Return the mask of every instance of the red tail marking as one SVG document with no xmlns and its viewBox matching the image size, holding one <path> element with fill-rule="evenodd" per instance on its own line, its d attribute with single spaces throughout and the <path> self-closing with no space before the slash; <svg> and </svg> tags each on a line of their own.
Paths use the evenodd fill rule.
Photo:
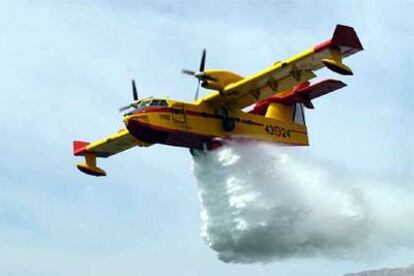
<svg viewBox="0 0 414 276">
<path fill-rule="evenodd" d="M 73 154 L 76 156 L 80 156 L 85 154 L 87 150 L 86 148 L 90 143 L 82 141 L 73 141 Z"/>
</svg>

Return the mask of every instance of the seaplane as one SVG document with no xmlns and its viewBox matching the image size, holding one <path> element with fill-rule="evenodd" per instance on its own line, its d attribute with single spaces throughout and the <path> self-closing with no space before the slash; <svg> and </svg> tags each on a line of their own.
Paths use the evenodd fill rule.
<svg viewBox="0 0 414 276">
<path fill-rule="evenodd" d="M 76 166 L 80 171 L 93 176 L 106 176 L 106 172 L 97 166 L 96 158 L 106 158 L 135 147 L 147 147 L 157 144 L 188 148 L 193 155 L 196 151 L 213 150 L 221 146 L 227 139 L 238 140 L 267 141 L 267 142 L 293 146 L 308 146 L 309 142 L 304 109 L 314 109 L 313 100 L 346 86 L 342 81 L 331 79 L 322 80 L 311 84 L 310 80 L 316 78 L 315 71 L 325 67 L 332 71 L 341 75 L 353 75 L 352 69 L 343 63 L 343 59 L 362 50 L 362 45 L 354 29 L 348 26 L 337 25 L 331 38 L 296 55 L 284 60 L 275 62 L 270 66 L 255 74 L 245 77 L 231 71 L 219 69 L 206 69 L 206 49 L 203 50 L 200 65 L 198 71 L 184 70 L 182 72 L 197 79 L 198 84 L 193 103 L 165 98 L 150 97 L 139 99 L 135 81 L 132 79 L 132 89 L 133 101 L 119 111 L 124 112 L 123 121 L 126 127 L 111 135 L 92 143 L 81 141 L 73 141 L 73 155 L 85 157 L 85 161 Z M 199 97 L 200 86 L 213 91 L 205 96 Z"/>
</svg>

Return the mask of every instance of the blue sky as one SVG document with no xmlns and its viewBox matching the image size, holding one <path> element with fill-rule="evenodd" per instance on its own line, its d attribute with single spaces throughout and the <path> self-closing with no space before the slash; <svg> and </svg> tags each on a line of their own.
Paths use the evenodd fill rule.
<svg viewBox="0 0 414 276">
<path fill-rule="evenodd" d="M 315 101 L 316 110 L 307 113 L 311 147 L 303 149 L 304 154 L 356 173 L 395 181 L 395 185 L 411 184 L 414 177 L 413 107 L 414 103 L 411 76 L 414 65 L 414 26 L 410 18 L 413 5 L 411 1 L 271 1 L 256 2 L 242 1 L 192 3 L 184 1 L 96 1 L 4 1 L 0 2 L 0 98 L 2 105 L 0 112 L 1 143 L 0 160 L 0 275 L 134 275 L 158 275 L 165 272 L 174 275 L 249 274 L 296 275 L 341 275 L 346 272 L 381 266 L 405 265 L 414 261 L 414 251 L 407 249 L 369 260 L 307 259 L 292 259 L 267 265 L 231 265 L 220 262 L 199 236 L 200 230 L 199 205 L 195 180 L 190 171 L 191 159 L 186 150 L 161 146 L 133 150 L 101 162 L 110 175 L 106 178 L 94 179 L 78 173 L 74 166 L 78 160 L 71 155 L 71 143 L 73 139 L 93 140 L 122 128 L 121 116 L 116 110 L 130 101 L 130 78 L 135 77 L 142 95 L 168 96 L 179 99 L 192 100 L 196 81 L 181 75 L 180 69 L 197 67 L 202 47 L 208 48 L 207 66 L 211 68 L 226 68 L 247 76 L 280 59 L 285 58 L 329 38 L 337 23 L 352 25 L 357 31 L 366 50 L 345 61 L 354 69 L 355 77 L 340 77 L 328 71 L 320 71 L 319 76 L 338 78 L 346 82 L 348 87 L 334 94 Z"/>
</svg>

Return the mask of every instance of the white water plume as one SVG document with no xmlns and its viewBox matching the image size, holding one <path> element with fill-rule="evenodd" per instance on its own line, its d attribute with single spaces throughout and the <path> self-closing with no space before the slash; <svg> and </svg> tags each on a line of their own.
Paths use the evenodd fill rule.
<svg viewBox="0 0 414 276">
<path fill-rule="evenodd" d="M 367 248 L 414 245 L 413 233 L 414 229 L 414 205 L 411 193 L 386 184 L 366 181 L 362 185 L 352 177 L 328 167 L 296 155 L 292 149 L 265 144 L 243 144 L 231 143 L 215 151 L 197 155 L 193 162 L 193 170 L 199 186 L 199 195 L 201 202 L 202 236 L 210 247 L 218 252 L 218 256 L 222 261 L 240 263 L 267 262 L 277 259 L 302 256 L 318 256 L 354 257 L 359 254 L 363 254 Z"/>
</svg>

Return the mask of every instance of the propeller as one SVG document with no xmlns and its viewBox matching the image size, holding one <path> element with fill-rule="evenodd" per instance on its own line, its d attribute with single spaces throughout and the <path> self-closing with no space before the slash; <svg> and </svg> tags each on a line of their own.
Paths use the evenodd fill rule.
<svg viewBox="0 0 414 276">
<path fill-rule="evenodd" d="M 135 81 L 136 80 L 132 79 L 132 88 L 133 100 L 135 101 L 126 106 L 121 107 L 119 110 L 119 112 L 122 112 L 128 110 L 130 108 L 136 108 L 137 106 L 137 102 L 139 98 L 138 99 L 138 94 L 136 86 Z"/>
<path fill-rule="evenodd" d="M 135 81 L 136 80 L 132 79 L 132 87 L 133 97 L 134 101 L 138 101 L 138 94 L 136 86 Z"/>
<path fill-rule="evenodd" d="M 193 76 L 198 79 L 198 82 L 195 96 L 195 100 L 197 100 L 199 93 L 200 83 L 203 82 L 210 80 L 211 81 L 215 81 L 218 79 L 214 79 L 216 78 L 210 76 L 204 72 L 205 68 L 206 58 L 206 49 L 203 49 L 200 65 L 199 69 L 198 71 L 194 71 L 185 69 L 182 70 L 182 73 L 185 74 Z"/>
</svg>

